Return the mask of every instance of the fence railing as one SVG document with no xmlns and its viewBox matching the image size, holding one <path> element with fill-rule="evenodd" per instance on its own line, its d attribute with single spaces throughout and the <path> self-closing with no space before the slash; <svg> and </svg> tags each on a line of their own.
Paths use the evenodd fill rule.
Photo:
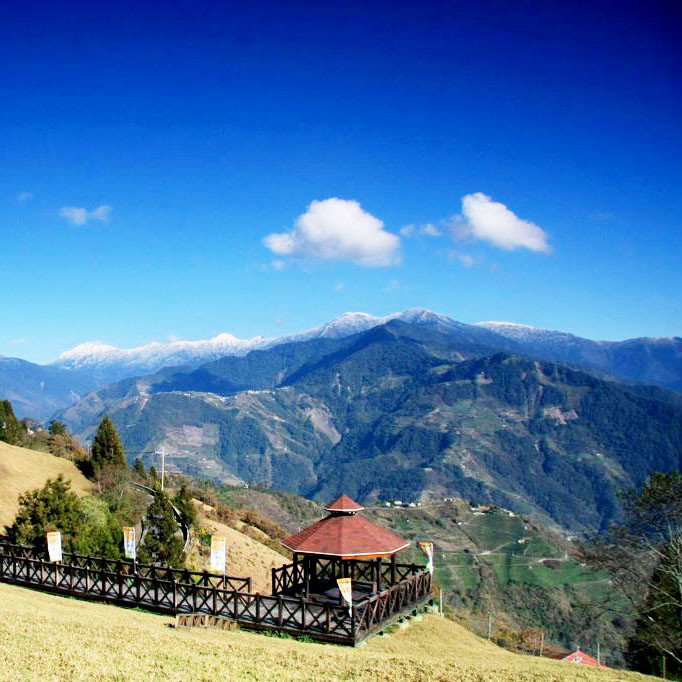
<svg viewBox="0 0 682 682">
<path fill-rule="evenodd" d="M 430 575 L 423 570 L 387 590 L 355 603 L 352 609 L 340 605 L 281 595 L 269 596 L 227 588 L 203 580 L 203 574 L 143 565 L 144 571 L 135 572 L 133 563 L 64 554 L 64 558 L 77 558 L 74 562 L 54 563 L 37 557 L 35 552 L 28 548 L 0 542 L 0 580 L 56 593 L 87 598 L 166 613 L 201 613 L 233 620 L 249 628 L 281 631 L 342 644 L 355 644 L 381 626 L 382 622 L 425 599 L 430 591 Z M 251 579 L 231 577 L 227 580 L 247 582 Z M 188 575 L 191 579 L 186 582 L 177 579 Z"/>
<path fill-rule="evenodd" d="M 197 572 L 186 569 L 178 569 L 141 563 L 130 560 L 116 560 L 73 553 L 62 552 L 63 564 L 68 564 L 92 570 L 114 573 L 133 574 L 146 578 L 209 586 L 213 586 L 229 590 L 251 592 L 251 577 L 237 577 L 207 572 Z M 41 560 L 40 552 L 31 547 L 0 541 L 0 552 L 14 556 Z"/>
<path fill-rule="evenodd" d="M 413 574 L 410 578 L 396 584 L 355 604 L 355 631 L 357 639 L 362 639 L 372 632 L 378 630 L 390 619 L 414 605 L 427 599 L 431 593 L 431 573 L 423 568 L 420 572 Z"/>
<path fill-rule="evenodd" d="M 311 558 L 310 574 L 318 581 L 333 581 L 341 577 L 350 577 L 355 582 L 362 582 L 375 585 L 379 591 L 404 581 L 424 570 L 423 566 L 412 564 L 402 564 L 373 560 L 350 560 Z M 272 594 L 290 594 L 299 591 L 304 587 L 305 573 L 303 566 L 303 560 L 271 569 L 272 577 Z"/>
</svg>

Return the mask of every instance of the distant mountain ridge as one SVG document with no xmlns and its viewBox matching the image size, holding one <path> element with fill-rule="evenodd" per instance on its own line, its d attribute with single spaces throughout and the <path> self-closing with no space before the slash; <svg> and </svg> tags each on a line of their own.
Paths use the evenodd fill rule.
<svg viewBox="0 0 682 682">
<path fill-rule="evenodd" d="M 491 351 L 508 351 L 594 370 L 629 381 L 652 384 L 682 392 L 682 339 L 676 337 L 660 339 L 640 338 L 617 342 L 594 341 L 563 332 L 545 330 L 508 322 L 486 322 L 470 325 L 422 308 L 416 308 L 383 316 L 375 316 L 360 312 L 346 313 L 319 327 L 279 337 L 256 337 L 242 340 L 229 333 L 218 334 L 210 340 L 155 342 L 135 348 L 123 349 L 96 342 L 87 342 L 65 352 L 51 365 L 39 365 L 18 359 L 0 358 L 0 396 L 13 400 L 18 415 L 47 419 L 57 410 L 67 407 L 95 388 L 130 377 L 146 375 L 168 367 L 184 367 L 190 370 L 224 357 L 242 357 L 255 350 L 265 350 L 280 345 L 319 339 L 340 339 L 396 320 L 417 328 L 468 338 L 488 347 Z"/>
<path fill-rule="evenodd" d="M 489 333 L 487 344 L 503 350 L 513 350 L 535 357 L 599 370 L 626 380 L 655 384 L 678 391 L 682 391 L 682 337 L 654 338 L 644 337 L 614 342 L 585 339 L 563 331 L 548 330 L 511 322 L 481 322 L 470 326 L 424 308 L 416 308 L 383 316 L 375 316 L 360 312 L 348 312 L 319 327 L 279 337 L 254 337 L 250 339 L 240 339 L 228 333 L 222 333 L 210 339 L 194 341 L 153 342 L 136 348 L 122 349 L 110 345 L 88 342 L 62 353 L 53 365 L 62 369 L 88 371 L 102 384 L 137 375 L 151 373 L 168 366 L 195 366 L 230 355 L 243 356 L 253 350 L 262 350 L 286 343 L 306 341 L 316 338 L 343 338 L 395 320 L 445 333 L 458 333 L 468 329 L 471 334 L 484 330 Z"/>
<path fill-rule="evenodd" d="M 148 373 L 170 366 L 197 365 L 230 355 L 243 356 L 253 350 L 261 350 L 286 343 L 306 341 L 316 338 L 342 338 L 397 319 L 414 324 L 426 324 L 458 327 L 458 322 L 424 309 L 412 309 L 379 317 L 360 312 L 347 312 L 327 323 L 315 328 L 279 337 L 267 337 L 257 336 L 250 339 L 241 339 L 229 333 L 222 333 L 210 339 L 194 341 L 173 341 L 166 343 L 154 342 L 130 349 L 123 349 L 96 342 L 87 342 L 62 353 L 52 365 L 64 369 L 76 369 L 94 372 L 107 382 L 138 374 Z"/>
<path fill-rule="evenodd" d="M 526 355 L 552 361 L 566 363 L 581 367 L 599 370 L 628 381 L 653 384 L 677 391 L 682 391 L 682 337 L 667 337 L 661 338 L 643 337 L 617 341 L 596 341 L 576 336 L 566 332 L 540 329 L 527 325 L 505 322 L 483 322 L 476 325 L 519 344 Z"/>
</svg>

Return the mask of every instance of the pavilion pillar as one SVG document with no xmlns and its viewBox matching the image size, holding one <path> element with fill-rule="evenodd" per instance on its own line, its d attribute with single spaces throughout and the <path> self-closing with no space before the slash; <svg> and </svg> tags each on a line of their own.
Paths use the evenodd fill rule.
<svg viewBox="0 0 682 682">
<path fill-rule="evenodd" d="M 376 591 L 377 593 L 381 592 L 382 565 L 382 561 L 381 557 L 376 559 Z"/>
<path fill-rule="evenodd" d="M 395 553 L 391 555 L 391 586 L 395 585 L 396 581 L 396 555 Z"/>
<path fill-rule="evenodd" d="M 304 559 L 305 592 L 306 599 L 309 598 L 310 592 L 310 578 L 312 559 L 310 556 L 306 555 Z"/>
</svg>

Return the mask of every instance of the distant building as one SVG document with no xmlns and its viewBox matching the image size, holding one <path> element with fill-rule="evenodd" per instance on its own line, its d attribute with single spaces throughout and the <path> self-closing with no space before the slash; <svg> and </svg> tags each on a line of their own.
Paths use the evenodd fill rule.
<svg viewBox="0 0 682 682">
<path fill-rule="evenodd" d="M 603 668 L 607 668 L 607 666 L 603 665 L 595 658 L 578 649 L 574 652 L 561 659 L 563 661 L 575 664 L 579 664 Z"/>
</svg>

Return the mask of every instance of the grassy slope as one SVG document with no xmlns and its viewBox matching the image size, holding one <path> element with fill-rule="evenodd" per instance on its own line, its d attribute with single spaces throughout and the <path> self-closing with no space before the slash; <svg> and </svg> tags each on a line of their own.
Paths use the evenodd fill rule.
<svg viewBox="0 0 682 682">
<path fill-rule="evenodd" d="M 48 478 L 53 478 L 62 473 L 66 479 L 71 481 L 73 490 L 78 494 L 86 494 L 91 491 L 92 486 L 71 461 L 40 452 L 10 445 L 0 441 L 0 528 L 5 525 L 11 523 L 18 509 L 18 496 L 26 491 L 42 487 Z"/>
<path fill-rule="evenodd" d="M 252 589 L 255 592 L 271 594 L 271 576 L 270 569 L 290 562 L 288 559 L 265 545 L 226 525 L 210 519 L 202 519 L 201 524 L 212 533 L 226 536 L 227 554 L 227 573 L 234 577 L 252 577 Z M 203 566 L 198 568 L 203 570 Z"/>
<path fill-rule="evenodd" d="M 379 680 L 409 680 L 546 681 L 577 680 L 609 682 L 652 679 L 636 674 L 587 668 L 530 657 L 523 657 L 502 650 L 453 623 L 435 616 L 428 616 L 403 631 L 399 630 L 389 637 L 372 639 L 363 647 L 356 649 L 299 642 L 240 631 L 225 632 L 209 629 L 172 629 L 171 618 L 44 594 L 0 583 L 0 669 L 13 672 L 12 679 L 91 680 L 200 680 L 233 679 L 323 680 L 338 679 Z"/>
</svg>

